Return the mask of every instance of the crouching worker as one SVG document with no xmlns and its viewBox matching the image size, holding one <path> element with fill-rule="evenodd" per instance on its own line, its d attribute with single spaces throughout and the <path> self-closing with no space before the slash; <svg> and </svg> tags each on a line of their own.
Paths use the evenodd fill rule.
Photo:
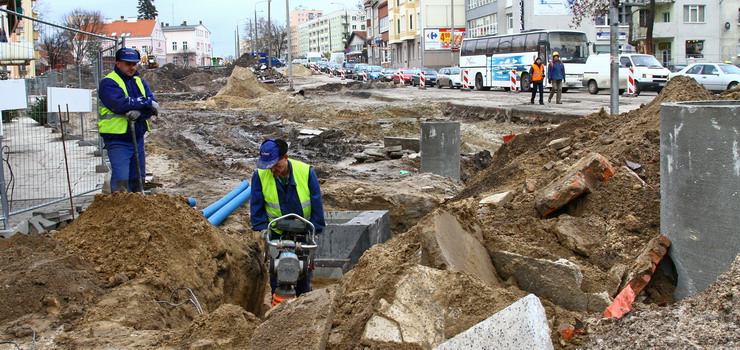
<svg viewBox="0 0 740 350">
<path fill-rule="evenodd" d="M 111 166 L 111 177 L 110 182 L 111 192 L 122 191 L 141 192 L 144 180 L 145 168 L 144 134 L 150 130 L 148 120 L 154 115 L 158 115 L 159 106 L 147 83 L 138 76 L 137 65 L 140 60 L 139 52 L 128 48 L 122 48 L 117 51 L 114 71 L 110 73 L 100 81 L 98 93 L 100 101 L 98 124 L 99 132 L 103 139 L 104 147 L 107 151 Z M 133 131 L 129 125 L 134 125 Z"/>
<path fill-rule="evenodd" d="M 281 139 L 263 141 L 260 150 L 260 155 L 251 182 L 251 200 L 250 209 L 252 230 L 257 231 L 267 230 L 269 222 L 274 219 L 291 213 L 299 215 L 313 224 L 316 234 L 320 234 L 325 226 L 325 221 L 321 193 L 318 178 L 313 168 L 307 164 L 288 157 L 288 144 Z M 298 280 L 295 289 L 296 297 L 312 290 L 311 280 L 313 266 L 310 266 L 306 274 Z M 274 296 L 278 285 L 277 276 L 271 271 L 270 276 L 270 285 Z M 279 236 L 279 232 L 274 231 L 270 233 Z"/>
</svg>

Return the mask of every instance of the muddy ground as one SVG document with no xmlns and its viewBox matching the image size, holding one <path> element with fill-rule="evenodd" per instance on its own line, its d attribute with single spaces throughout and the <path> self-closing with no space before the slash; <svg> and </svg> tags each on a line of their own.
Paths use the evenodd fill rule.
<svg viewBox="0 0 740 350">
<path fill-rule="evenodd" d="M 475 232 L 490 255 L 503 251 L 550 260 L 569 259 L 583 271 L 582 292 L 615 295 L 624 285 L 634 259 L 659 232 L 659 102 L 718 99 L 690 79 L 674 79 L 654 101 L 636 110 L 615 117 L 602 112 L 558 125 L 501 122 L 466 118 L 464 113 L 450 113 L 446 102 L 421 99 L 397 103 L 371 98 L 373 90 L 396 89 L 392 84 L 316 84 L 311 75 L 302 78 L 305 97 L 260 84 L 248 61 L 228 72 L 183 72 L 169 68 L 148 74 L 161 91 L 178 91 L 159 95 L 163 110 L 146 139 L 148 171 L 153 172 L 157 195 L 143 197 L 135 194 L 99 195 L 80 218 L 46 235 L 18 236 L 0 242 L 0 303 L 5 311 L 0 318 L 0 341 L 11 341 L 29 348 L 35 332 L 39 348 L 88 349 L 117 347 L 213 349 L 271 348 L 253 335 L 257 329 L 275 335 L 290 329 L 290 325 L 268 328 L 265 299 L 266 272 L 260 244 L 249 227 L 248 206 L 240 208 L 219 228 L 213 227 L 186 203 L 185 197 L 195 197 L 202 209 L 252 175 L 259 145 L 266 137 L 291 140 L 290 156 L 312 164 L 320 177 L 326 210 L 390 210 L 393 239 L 368 251 L 352 272 L 341 281 L 321 281 L 331 287 L 333 317 L 325 346 L 331 349 L 376 348 L 428 349 L 440 340 L 400 344 L 361 342 L 363 328 L 384 299 L 392 298 L 394 285 L 423 266 L 437 270 L 445 293 L 437 297 L 463 313 L 444 334 L 449 339 L 527 294 L 513 278 L 488 285 L 474 277 L 419 260 L 417 252 L 428 244 L 423 238 L 440 209 L 450 214 L 468 231 Z M 672 276 L 657 275 L 639 299 L 638 311 L 619 321 L 602 320 L 599 312 L 572 311 L 543 297 L 555 348 L 733 347 L 738 345 L 737 263 L 732 271 L 709 290 L 679 304 L 672 300 Z M 369 147 L 381 147 L 385 136 L 418 137 L 421 121 L 452 120 L 461 122 L 463 160 L 461 181 L 421 172 L 418 155 L 411 153 L 399 159 L 359 163 L 353 156 Z M 558 178 L 572 163 L 594 151 L 606 157 L 617 169 L 616 175 L 597 191 L 548 216 L 540 217 L 534 209 L 534 194 L 522 190 L 527 181 L 539 189 Z M 576 249 L 559 238 L 557 227 L 564 222 L 574 224 L 590 244 Z M 481 206 L 478 201 L 489 195 L 509 190 L 516 193 L 512 202 L 504 207 Z M 586 322 L 586 332 L 566 341 L 557 332 L 558 325 Z M 570 136 L 573 150 L 565 155 L 547 148 L 549 141 Z M 663 341 L 673 324 L 680 324 L 684 335 L 675 342 Z M 288 305 L 275 309 L 270 320 L 295 311 Z M 619 168 L 628 161 L 640 164 L 636 175 Z M 519 134 L 504 145 L 503 135 Z"/>
</svg>

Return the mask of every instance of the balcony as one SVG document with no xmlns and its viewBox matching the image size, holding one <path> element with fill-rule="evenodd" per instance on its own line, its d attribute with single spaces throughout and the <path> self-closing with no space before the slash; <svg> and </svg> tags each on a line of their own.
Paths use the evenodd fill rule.
<svg viewBox="0 0 740 350">
<path fill-rule="evenodd" d="M 34 59 L 34 47 L 33 43 L 21 42 L 2 42 L 0 45 L 0 65 L 27 65 L 30 61 Z"/>
<path fill-rule="evenodd" d="M 676 24 L 671 22 L 655 22 L 653 29 L 653 38 L 670 38 L 674 37 L 677 30 L 676 28 Z M 646 39 L 647 31 L 647 27 L 638 27 L 636 33 L 636 39 L 639 40 Z"/>
</svg>

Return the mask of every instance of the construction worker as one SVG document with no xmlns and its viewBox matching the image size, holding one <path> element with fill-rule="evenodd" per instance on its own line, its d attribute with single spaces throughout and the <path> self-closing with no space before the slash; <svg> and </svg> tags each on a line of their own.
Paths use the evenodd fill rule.
<svg viewBox="0 0 740 350">
<path fill-rule="evenodd" d="M 565 81 L 565 72 L 564 65 L 560 59 L 559 54 L 556 50 L 553 54 L 553 58 L 548 67 L 548 78 L 551 84 L 550 92 L 548 100 L 550 104 L 554 93 L 557 93 L 556 98 L 556 103 L 561 104 L 562 85 Z"/>
<path fill-rule="evenodd" d="M 104 147 L 107 151 L 111 166 L 111 178 L 110 182 L 111 192 L 118 191 L 141 192 L 144 179 L 139 179 L 139 174 L 145 175 L 144 135 L 149 129 L 148 119 L 154 115 L 158 115 L 159 106 L 147 83 L 138 76 L 137 65 L 140 60 L 140 55 L 138 51 L 128 48 L 122 48 L 117 51 L 114 71 L 110 73 L 101 80 L 98 93 L 100 101 L 98 124 L 99 132 L 103 139 Z M 133 122 L 135 130 L 130 130 L 129 123 Z M 138 165 L 136 157 L 134 152 L 138 152 Z"/>
<path fill-rule="evenodd" d="M 543 106 L 543 86 L 545 71 L 545 67 L 540 57 L 537 57 L 535 61 L 530 68 L 529 73 L 531 78 L 532 86 L 531 104 L 533 104 L 538 90 L 539 88 L 539 104 Z"/>
<path fill-rule="evenodd" d="M 283 140 L 265 140 L 260 147 L 260 156 L 257 163 L 257 169 L 252 176 L 251 187 L 250 221 L 254 231 L 262 231 L 268 229 L 269 220 L 292 213 L 300 215 L 313 224 L 317 234 L 321 233 L 325 226 L 324 214 L 320 186 L 314 169 L 307 164 L 288 157 L 288 144 Z M 297 297 L 312 290 L 311 280 L 313 271 L 309 269 L 305 277 L 299 280 L 295 288 Z M 276 276 L 271 273 L 270 278 L 270 283 L 273 295 L 277 286 Z"/>
</svg>

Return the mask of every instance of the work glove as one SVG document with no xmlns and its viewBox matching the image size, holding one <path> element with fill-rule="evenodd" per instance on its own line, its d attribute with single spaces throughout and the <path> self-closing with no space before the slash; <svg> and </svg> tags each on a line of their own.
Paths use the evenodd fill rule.
<svg viewBox="0 0 740 350">
<path fill-rule="evenodd" d="M 151 100 L 151 105 L 152 115 L 153 115 L 157 116 L 159 112 L 159 105 L 157 101 Z"/>
<path fill-rule="evenodd" d="M 133 110 L 126 112 L 126 114 L 125 114 L 128 121 L 136 121 L 141 115 L 141 113 L 137 110 Z"/>
</svg>

